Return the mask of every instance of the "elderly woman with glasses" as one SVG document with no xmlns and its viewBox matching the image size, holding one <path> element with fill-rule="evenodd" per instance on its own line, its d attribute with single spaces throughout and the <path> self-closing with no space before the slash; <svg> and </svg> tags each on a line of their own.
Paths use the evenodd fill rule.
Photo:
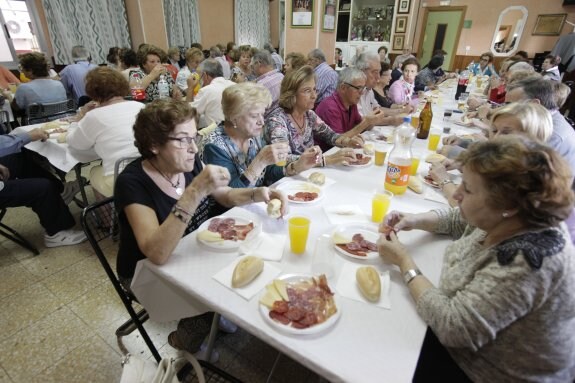
<svg viewBox="0 0 575 383">
<path fill-rule="evenodd" d="M 263 140 L 264 112 L 271 102 L 271 96 L 269 91 L 261 85 L 249 82 L 245 82 L 226 88 L 223 93 L 222 100 L 222 107 L 225 120 L 211 132 L 202 139 L 200 153 L 205 163 L 218 165 L 227 168 L 230 174 L 230 187 L 250 187 L 272 184 L 286 175 L 294 175 L 315 166 L 319 155 L 313 148 L 306 150 L 294 163 L 290 163 L 285 167 L 275 165 L 285 163 L 290 147 L 288 141 L 266 144 Z"/>
<path fill-rule="evenodd" d="M 350 132 L 339 134 L 333 131 L 313 110 L 317 94 L 315 87 L 316 81 L 314 71 L 311 66 L 307 65 L 291 72 L 282 79 L 279 103 L 280 108 L 266 120 L 264 135 L 266 142 L 271 143 L 281 140 L 289 142 L 289 153 L 287 157 L 287 162 L 294 162 L 309 149 L 314 147 L 314 139 L 318 142 L 323 142 L 331 146 L 354 148 L 359 148 L 363 146 L 363 141 L 360 136 Z M 340 150 L 333 154 L 321 156 L 317 166 L 330 166 L 348 164 L 356 159 L 353 149 Z M 319 147 L 315 147 L 316 153 L 321 154 Z"/>
<path fill-rule="evenodd" d="M 196 112 L 187 102 L 171 100 L 159 100 L 149 104 L 138 114 L 134 127 L 135 143 L 142 157 L 129 164 L 119 176 L 116 182 L 114 195 L 120 223 L 120 243 L 117 261 L 117 272 L 124 286 L 128 289 L 138 261 L 146 258 L 156 264 L 163 264 L 167 262 L 182 236 L 194 231 L 205 221 L 215 214 L 217 205 L 230 207 L 277 198 L 282 202 L 282 215 L 288 202 L 281 192 L 262 187 L 256 188 L 229 188 L 230 174 L 226 168 L 215 165 L 205 165 L 200 161 L 196 144 Z M 205 336 L 209 333 L 211 317 L 209 313 L 197 317 L 181 320 L 176 331 L 170 335 L 169 342 L 173 347 L 193 352 L 198 351 Z"/>
</svg>

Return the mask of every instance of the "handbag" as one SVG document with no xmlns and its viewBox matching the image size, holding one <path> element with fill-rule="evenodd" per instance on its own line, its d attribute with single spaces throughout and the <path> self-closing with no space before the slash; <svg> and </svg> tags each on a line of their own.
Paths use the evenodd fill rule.
<svg viewBox="0 0 575 383">
<path fill-rule="evenodd" d="M 153 361 L 137 358 L 128 353 L 122 361 L 123 370 L 120 383 L 179 383 L 177 373 L 182 366 L 187 362 L 191 364 L 195 372 L 199 383 L 205 383 L 205 377 L 201 366 L 194 356 L 185 351 L 181 351 L 182 356 L 178 358 L 163 358 L 158 365 Z"/>
</svg>

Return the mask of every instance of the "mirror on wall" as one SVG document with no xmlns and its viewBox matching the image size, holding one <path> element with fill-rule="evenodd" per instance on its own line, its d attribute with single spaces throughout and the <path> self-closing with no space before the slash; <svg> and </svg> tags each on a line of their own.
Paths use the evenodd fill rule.
<svg viewBox="0 0 575 383">
<path fill-rule="evenodd" d="M 491 46 L 491 52 L 496 56 L 511 56 L 518 50 L 519 44 L 528 15 L 527 7 L 521 6 L 509 6 L 501 12 L 495 29 Z"/>
</svg>

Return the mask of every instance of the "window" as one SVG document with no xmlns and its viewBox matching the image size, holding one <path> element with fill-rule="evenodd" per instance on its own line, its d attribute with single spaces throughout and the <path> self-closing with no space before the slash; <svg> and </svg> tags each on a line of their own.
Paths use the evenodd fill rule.
<svg viewBox="0 0 575 383">
<path fill-rule="evenodd" d="M 0 36 L 0 63 L 11 69 L 16 69 L 18 62 L 17 57 L 19 54 L 36 51 L 42 51 L 46 52 L 46 46 L 42 30 L 39 26 L 38 16 L 33 4 L 33 0 L 0 0 L 0 21 L 3 26 Z"/>
</svg>

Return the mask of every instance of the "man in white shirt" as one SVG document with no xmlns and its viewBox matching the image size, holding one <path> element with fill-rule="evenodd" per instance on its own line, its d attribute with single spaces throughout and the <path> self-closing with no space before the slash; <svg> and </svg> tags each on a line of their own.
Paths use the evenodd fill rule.
<svg viewBox="0 0 575 383">
<path fill-rule="evenodd" d="M 191 102 L 191 104 L 197 111 L 200 117 L 199 128 L 203 128 L 213 123 L 219 124 L 224 118 L 221 105 L 222 93 L 228 87 L 236 83 L 223 78 L 223 72 L 221 64 L 214 59 L 210 58 L 202 62 L 199 67 L 199 71 L 201 74 L 200 80 L 203 80 L 203 85 L 196 96 L 194 97 L 192 92 L 188 92 L 186 99 Z"/>
<path fill-rule="evenodd" d="M 366 76 L 366 84 L 358 104 L 358 108 L 359 112 L 362 117 L 370 117 L 370 119 L 375 121 L 374 125 L 392 125 L 396 126 L 401 124 L 403 120 L 399 114 L 409 113 L 413 110 L 408 106 L 404 107 L 390 109 L 380 107 L 373 93 L 373 89 L 380 77 L 381 65 L 379 59 L 379 55 L 373 52 L 364 52 L 358 56 L 355 67 L 363 72 Z"/>
<path fill-rule="evenodd" d="M 223 73 L 223 77 L 226 79 L 230 79 L 231 74 L 231 70 L 230 65 L 223 55 L 221 50 L 220 50 L 218 46 L 212 46 L 210 49 L 210 58 L 214 58 L 216 60 L 221 64 Z"/>
</svg>

